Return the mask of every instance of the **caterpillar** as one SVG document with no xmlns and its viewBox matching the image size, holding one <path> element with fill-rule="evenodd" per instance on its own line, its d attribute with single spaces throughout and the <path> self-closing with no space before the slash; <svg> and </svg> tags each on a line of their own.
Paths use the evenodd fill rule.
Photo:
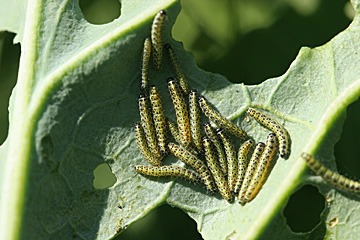
<svg viewBox="0 0 360 240">
<path fill-rule="evenodd" d="M 200 111 L 199 106 L 197 100 L 197 91 L 193 89 L 191 89 L 189 95 L 189 101 L 190 119 L 190 123 L 191 137 L 195 146 L 198 151 L 202 151 L 201 131 L 200 126 Z"/>
<path fill-rule="evenodd" d="M 145 95 L 146 94 L 140 94 L 139 99 L 139 107 L 141 122 L 141 124 L 144 130 L 145 134 L 150 150 L 155 158 L 161 158 L 161 154 L 157 139 L 156 137 L 156 133 L 154 127 L 153 121 L 150 110 L 148 101 Z"/>
<path fill-rule="evenodd" d="M 256 196 L 260 189 L 263 184 L 265 178 L 270 164 L 272 160 L 275 153 L 277 143 L 276 140 L 276 136 L 274 133 L 270 133 L 268 136 L 266 145 L 264 151 L 261 156 L 258 164 L 250 184 L 246 192 L 245 197 L 245 202 L 249 202 Z"/>
<path fill-rule="evenodd" d="M 158 12 L 153 21 L 151 29 L 151 38 L 153 49 L 153 57 L 154 69 L 158 71 L 161 67 L 162 63 L 162 26 L 165 19 L 166 14 L 166 10 L 160 10 L 162 11 Z"/>
<path fill-rule="evenodd" d="M 146 91 L 149 80 L 148 72 L 149 66 L 149 62 L 151 54 L 151 42 L 149 38 L 146 38 L 144 42 L 143 52 L 142 56 L 141 75 L 141 80 L 142 78 L 141 85 L 141 91 Z"/>
<path fill-rule="evenodd" d="M 227 119 L 210 107 L 207 101 L 203 96 L 199 96 L 198 100 L 199 102 L 200 107 L 205 115 L 213 122 L 219 127 L 223 128 L 224 129 L 237 137 L 241 138 L 242 139 L 246 139 L 247 135 L 245 131 Z"/>
<path fill-rule="evenodd" d="M 227 160 L 228 172 L 227 178 L 228 180 L 228 184 L 231 192 L 233 192 L 235 187 L 235 183 L 237 178 L 238 168 L 238 163 L 237 161 L 235 148 L 232 142 L 229 137 L 225 132 L 223 129 L 219 128 L 216 131 L 218 136 L 219 136 L 222 141 L 225 151 Z"/>
<path fill-rule="evenodd" d="M 181 139 L 178 128 L 175 123 L 170 120 L 167 118 L 166 117 L 166 122 L 171 135 L 177 143 L 181 145 Z M 186 149 L 192 153 L 192 154 L 197 155 L 199 154 L 195 148 L 190 144 L 189 146 L 185 147 Z"/>
<path fill-rule="evenodd" d="M 359 193 L 360 191 L 360 182 L 352 180 L 341 175 L 335 172 L 334 172 L 327 168 L 311 155 L 304 152 L 300 155 L 306 162 L 310 169 L 329 183 L 334 185 L 345 190 L 350 191 L 355 193 Z"/>
<path fill-rule="evenodd" d="M 180 177 L 188 180 L 195 183 L 200 183 L 201 180 L 200 175 L 190 170 L 183 167 L 177 166 L 153 166 L 135 165 L 134 168 L 136 172 L 146 175 L 151 176 L 171 176 Z"/>
<path fill-rule="evenodd" d="M 229 187 L 221 168 L 214 152 L 213 151 L 212 147 L 212 143 L 208 137 L 203 137 L 202 139 L 204 147 L 205 158 L 207 163 L 207 165 L 214 179 L 220 193 L 222 197 L 230 203 L 232 202 L 233 198 Z"/>
<path fill-rule="evenodd" d="M 178 126 L 181 139 L 181 142 L 183 146 L 188 146 L 190 143 L 191 139 L 190 126 L 189 119 L 186 102 L 181 93 L 177 82 L 173 78 L 169 78 L 168 81 L 168 86 L 170 93 L 174 106 L 177 119 Z"/>
<path fill-rule="evenodd" d="M 162 165 L 160 159 L 156 158 L 154 158 L 148 146 L 144 131 L 140 123 L 136 122 L 134 126 L 136 140 L 138 148 L 142 156 L 152 165 L 158 166 Z"/>
<path fill-rule="evenodd" d="M 247 167 L 244 179 L 239 192 L 238 199 L 239 204 L 244 205 L 245 205 L 246 201 L 245 200 L 245 195 L 253 176 L 258 164 L 260 158 L 264 150 L 265 146 L 265 144 L 261 142 L 257 144 Z"/>
<path fill-rule="evenodd" d="M 246 141 L 240 146 L 238 153 L 238 172 L 237 179 L 235 184 L 234 193 L 238 193 L 240 189 L 245 176 L 247 164 L 247 158 L 248 152 L 253 143 L 254 142 L 250 139 Z"/>
<path fill-rule="evenodd" d="M 208 137 L 213 143 L 217 151 L 218 155 L 218 159 L 219 163 L 224 175 L 227 176 L 228 174 L 228 170 L 227 161 L 226 157 L 225 152 L 220 141 L 219 142 L 218 136 L 214 133 L 213 129 L 209 123 L 203 123 L 204 129 L 205 132 Z"/>
<path fill-rule="evenodd" d="M 170 120 L 170 119 L 167 118 L 165 119 L 169 130 L 171 134 L 175 141 L 179 144 L 181 144 L 181 138 L 179 133 L 178 128 L 175 123 Z"/>
<path fill-rule="evenodd" d="M 279 145 L 279 149 L 280 155 L 282 158 L 286 158 L 288 156 L 289 152 L 289 139 L 287 130 L 281 125 L 276 121 L 257 110 L 249 107 L 246 112 L 251 116 L 257 121 L 275 133 L 278 139 Z"/>
<path fill-rule="evenodd" d="M 170 44 L 165 44 L 165 48 L 167 52 L 170 59 L 171 64 L 175 72 L 176 77 L 179 82 L 180 86 L 180 87 L 185 95 L 188 95 L 189 93 L 188 83 L 185 75 L 176 57 L 175 53 Z"/>
<path fill-rule="evenodd" d="M 150 89 L 150 100 L 152 107 L 153 118 L 155 127 L 155 131 L 157 136 L 158 143 L 160 148 L 161 155 L 163 156 L 167 154 L 167 138 L 166 134 L 167 126 L 165 119 L 163 108 L 159 92 L 157 87 L 153 85 Z"/>
<path fill-rule="evenodd" d="M 216 187 L 214 181 L 210 172 L 206 165 L 199 159 L 194 155 L 189 152 L 189 151 L 182 147 L 173 143 L 168 143 L 168 147 L 171 153 L 176 157 L 196 170 L 200 175 L 207 189 L 212 193 L 216 191 Z"/>
</svg>

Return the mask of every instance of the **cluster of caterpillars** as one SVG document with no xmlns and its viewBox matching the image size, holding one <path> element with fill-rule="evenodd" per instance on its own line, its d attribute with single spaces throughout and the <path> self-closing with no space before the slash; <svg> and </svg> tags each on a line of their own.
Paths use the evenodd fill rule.
<svg viewBox="0 0 360 240">
<path fill-rule="evenodd" d="M 255 109 L 247 108 L 247 114 L 272 131 L 267 138 L 266 144 L 259 142 L 256 147 L 248 163 L 247 155 L 254 142 L 248 138 L 247 133 L 237 125 L 225 118 L 210 106 L 209 102 L 194 89 L 189 90 L 188 82 L 172 48 L 168 43 L 164 46 L 174 70 L 176 78 L 168 77 L 168 87 L 174 107 L 177 120 L 176 124 L 165 117 L 160 95 L 157 86 L 148 87 L 148 73 L 150 58 L 152 56 L 155 71 L 161 69 L 163 45 L 161 33 L 166 14 L 165 10 L 161 10 L 155 17 L 151 29 L 151 38 L 145 39 L 142 60 L 142 72 L 141 93 L 139 99 L 140 122 L 136 123 L 134 128 L 138 147 L 143 157 L 149 162 L 151 166 L 141 165 L 136 165 L 135 170 L 141 174 L 153 176 L 179 176 L 196 183 L 203 182 L 210 193 L 214 193 L 218 190 L 223 198 L 232 203 L 234 194 L 238 194 L 238 200 L 241 205 L 251 201 L 256 196 L 264 182 L 271 162 L 274 157 L 278 145 L 280 156 L 284 158 L 289 155 L 289 139 L 287 130 L 277 122 Z M 178 166 L 163 166 L 162 159 L 170 153 L 196 171 Z M 201 112 L 219 128 L 214 129 L 207 121 L 202 125 L 206 136 L 201 136 Z M 237 153 L 228 133 L 244 141 Z M 176 143 L 168 141 L 169 132 Z M 185 97 L 188 97 L 189 107 L 186 103 Z M 205 161 L 200 160 L 204 156 Z"/>
</svg>

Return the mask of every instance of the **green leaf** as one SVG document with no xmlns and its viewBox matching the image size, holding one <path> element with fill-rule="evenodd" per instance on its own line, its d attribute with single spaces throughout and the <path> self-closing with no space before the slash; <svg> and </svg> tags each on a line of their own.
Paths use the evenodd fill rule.
<svg viewBox="0 0 360 240">
<path fill-rule="evenodd" d="M 17 33 L 17 35 L 14 41 L 15 42 L 19 42 L 22 40 L 22 36 L 23 30 L 25 24 L 25 20 L 28 3 L 28 1 L 24 0 L 15 0 L 11 1 L 1 1 L 0 18 L 0 31 L 8 31 Z"/>
<path fill-rule="evenodd" d="M 6 29 L 15 29 L 20 36 L 22 51 L 18 81 L 10 103 L 10 128 L 8 140 L 1 147 L 1 198 L 0 239 L 38 239 L 42 238 L 59 239 L 81 238 L 88 239 L 110 239 L 157 206 L 166 203 L 184 210 L 197 222 L 199 231 L 205 239 L 254 239 L 258 237 L 292 239 L 296 238 L 335 237 L 342 239 L 353 239 L 358 229 L 358 196 L 337 190 L 310 174 L 304 162 L 299 156 L 302 151 L 314 154 L 326 165 L 334 168 L 333 147 L 340 137 L 346 107 L 360 96 L 359 21 L 360 0 L 353 1 L 356 15 L 350 27 L 323 46 L 313 49 L 303 48 L 286 73 L 281 77 L 270 79 L 257 86 L 230 83 L 220 75 L 203 71 L 196 66 L 192 55 L 183 50 L 182 45 L 172 39 L 170 30 L 180 10 L 180 5 L 171 1 L 145 1 L 122 1 L 121 17 L 108 24 L 94 25 L 87 23 L 76 2 L 33 1 L 28 4 L 23 30 L 5 24 Z M 242 126 L 256 142 L 265 141 L 269 131 L 252 119 L 247 119 L 244 112 L 250 106 L 260 109 L 276 119 L 288 129 L 291 139 L 291 156 L 287 159 L 278 158 L 265 184 L 255 199 L 243 207 L 236 203 L 229 204 L 218 195 L 210 195 L 203 186 L 195 186 L 181 179 L 155 178 L 141 176 L 133 171 L 134 164 L 146 164 L 137 149 L 133 131 L 133 123 L 139 120 L 137 101 L 140 83 L 140 59 L 144 39 L 149 36 L 152 18 L 161 9 L 168 9 L 168 18 L 164 26 L 164 42 L 171 43 L 188 77 L 191 88 L 195 88 L 211 102 L 222 114 Z M 297 234 L 290 231 L 281 213 L 282 209 L 294 189 L 308 183 L 318 186 L 331 204 L 322 215 L 322 222 L 311 233 Z M 151 84 L 155 84 L 160 88 L 167 117 L 174 118 L 174 111 L 166 86 L 166 79 L 173 75 L 170 64 L 165 58 L 161 72 L 150 71 Z M 118 180 L 112 187 L 104 189 L 93 188 L 94 168 L 106 162 Z M 164 164 L 182 164 L 173 157 L 168 157 Z M 328 221 L 339 218 L 341 224 L 331 228 Z M 241 142 L 235 140 L 237 148 Z"/>
<path fill-rule="evenodd" d="M 121 173 L 130 166 L 121 165 L 138 155 L 134 145 L 132 128 L 136 113 L 136 100 L 138 92 L 139 66 L 143 39 L 148 36 L 153 17 L 160 9 L 169 8 L 169 22 L 173 22 L 179 11 L 179 5 L 170 8 L 174 1 L 123 1 L 120 18 L 106 25 L 92 25 L 85 20 L 76 1 L 30 1 L 24 17 L 25 27 L 17 33 L 23 36 L 21 41 L 22 53 L 18 81 L 11 100 L 9 137 L 2 147 L 1 186 L 1 239 L 38 239 L 43 237 L 56 238 L 57 234 L 66 239 L 74 235 L 89 239 L 94 238 L 105 239 L 110 238 L 136 218 L 139 212 L 129 211 L 127 215 L 121 216 L 118 206 L 122 201 L 130 204 L 127 198 L 134 194 L 132 188 L 128 190 L 129 196 L 122 195 L 119 189 L 125 190 L 121 185 L 131 179 Z M 93 171 L 99 164 L 109 162 L 119 182 L 112 189 L 98 190 L 93 187 Z M 7 29 L 12 30 L 12 26 L 8 24 Z M 132 148 L 132 154 L 127 153 Z"/>
</svg>

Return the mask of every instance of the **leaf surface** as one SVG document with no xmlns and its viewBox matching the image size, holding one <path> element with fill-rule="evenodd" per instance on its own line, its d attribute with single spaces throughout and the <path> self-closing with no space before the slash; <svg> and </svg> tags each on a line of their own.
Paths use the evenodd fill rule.
<svg viewBox="0 0 360 240">
<path fill-rule="evenodd" d="M 180 9 L 179 2 L 155 1 L 122 1 L 121 16 L 107 25 L 90 25 L 83 17 L 79 7 L 75 1 L 33 1 L 28 4 L 24 31 L 8 23 L 7 28 L 17 30 L 21 40 L 22 51 L 18 82 L 10 104 L 10 128 L 9 137 L 1 149 L 2 169 L 1 226 L 7 226 L 0 234 L 3 239 L 37 239 L 41 238 L 60 239 L 110 239 L 157 206 L 166 203 L 184 210 L 197 222 L 199 231 L 205 239 L 252 239 L 259 237 L 268 238 L 282 236 L 287 239 L 335 236 L 340 239 L 352 239 L 359 231 L 358 196 L 335 190 L 316 177 L 310 175 L 303 160 L 298 157 L 302 151 L 314 154 L 326 165 L 334 168 L 333 146 L 338 141 L 345 116 L 345 108 L 360 96 L 359 21 L 359 1 L 352 1 L 356 14 L 353 22 L 347 29 L 323 46 L 314 49 L 302 48 L 287 72 L 282 76 L 268 80 L 256 86 L 229 83 L 223 76 L 203 71 L 196 66 L 192 55 L 183 50 L 182 45 L 171 38 L 171 28 Z M 132 125 L 139 120 L 137 101 L 140 83 L 140 58 L 144 39 L 149 36 L 152 18 L 161 9 L 168 9 L 167 20 L 164 25 L 164 43 L 171 43 L 188 78 L 190 87 L 198 89 L 218 111 L 241 126 L 255 142 L 265 141 L 269 131 L 258 124 L 255 120 L 246 118 L 245 110 L 250 106 L 262 110 L 285 126 L 291 136 L 291 153 L 288 159 L 276 157 L 274 166 L 265 184 L 256 198 L 243 207 L 236 203 L 229 204 L 218 195 L 210 195 L 203 186 L 195 186 L 181 179 L 155 178 L 141 176 L 132 170 L 135 164 L 146 164 L 137 149 Z M 292 192 L 305 183 L 316 184 L 331 202 L 322 215 L 322 223 L 308 234 L 293 234 L 285 223 L 281 211 Z M 166 86 L 166 79 L 174 74 L 165 56 L 162 69 L 158 72 L 150 69 L 151 84 L 159 86 L 167 117 L 175 119 L 173 107 Z M 111 188 L 99 190 L 93 187 L 93 170 L 103 162 L 108 163 L 117 180 Z M 327 223 L 336 216 L 342 224 L 332 227 Z M 167 157 L 164 164 L 182 164 L 173 157 Z M 242 143 L 234 139 L 237 148 Z"/>
</svg>

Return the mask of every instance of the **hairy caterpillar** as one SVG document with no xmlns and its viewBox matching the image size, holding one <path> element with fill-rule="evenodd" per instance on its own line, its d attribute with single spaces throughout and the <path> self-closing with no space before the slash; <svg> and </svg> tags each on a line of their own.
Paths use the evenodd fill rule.
<svg viewBox="0 0 360 240">
<path fill-rule="evenodd" d="M 153 166 L 135 165 L 134 169 L 139 173 L 146 175 L 153 176 L 172 176 L 181 177 L 191 181 L 191 182 L 198 183 L 201 181 L 200 175 L 190 170 L 183 167 L 177 166 Z"/>
<path fill-rule="evenodd" d="M 249 202 L 256 196 L 260 189 L 263 184 L 266 175 L 270 164 L 272 160 L 275 153 L 276 147 L 276 136 L 274 133 L 270 133 L 267 139 L 267 142 L 264 151 L 261 156 L 258 164 L 253 176 L 245 195 L 245 202 Z"/>
<path fill-rule="evenodd" d="M 141 91 L 146 91 L 149 80 L 148 72 L 149 66 L 149 62 L 151 54 L 151 42 L 149 38 L 146 38 L 144 42 L 143 52 L 142 56 L 141 75 L 141 80 L 142 78 L 141 85 Z"/>
<path fill-rule="evenodd" d="M 221 115 L 221 114 L 212 109 L 205 98 L 203 96 L 199 96 L 198 100 L 199 102 L 200 107 L 205 115 L 213 122 L 218 126 L 224 129 L 234 135 L 244 140 L 247 136 L 246 132 L 238 126 L 222 116 Z"/>
<path fill-rule="evenodd" d="M 224 199 L 231 203 L 233 199 L 230 189 L 224 175 L 214 152 L 213 151 L 212 147 L 212 143 L 208 137 L 204 137 L 202 138 L 204 147 L 205 157 L 207 164 L 207 165 L 210 170 L 220 193 Z"/>
<path fill-rule="evenodd" d="M 227 158 L 226 157 L 224 149 L 218 137 L 214 132 L 213 129 L 209 123 L 204 123 L 203 126 L 204 126 L 204 130 L 209 139 L 212 141 L 217 151 L 218 155 L 218 159 L 219 163 L 224 175 L 227 176 L 228 172 Z"/>
<path fill-rule="evenodd" d="M 252 108 L 247 108 L 247 113 L 260 123 L 275 133 L 278 139 L 280 156 L 283 158 L 287 157 L 287 156 L 289 152 L 289 139 L 288 134 L 286 129 L 276 121 L 270 118 L 264 114 L 257 110 Z"/>
<path fill-rule="evenodd" d="M 138 148 L 142 156 L 152 165 L 158 166 L 162 165 L 162 164 L 159 158 L 155 158 L 152 154 L 148 146 L 144 131 L 140 123 L 135 123 L 134 127 L 136 140 Z"/>
<path fill-rule="evenodd" d="M 202 150 L 201 132 L 200 125 L 200 109 L 197 100 L 197 91 L 193 89 L 191 89 L 189 95 L 189 101 L 190 119 L 190 123 L 191 137 L 195 146 L 198 151 Z"/>
<path fill-rule="evenodd" d="M 153 21 L 151 29 L 151 38 L 153 49 L 153 56 L 154 68 L 155 70 L 159 70 L 161 68 L 162 62 L 162 26 L 165 19 L 166 14 L 166 10 L 160 10 L 162 11 L 158 12 Z"/>
<path fill-rule="evenodd" d="M 237 178 L 238 170 L 238 163 L 237 161 L 235 148 L 232 142 L 229 137 L 225 132 L 223 129 L 218 128 L 217 130 L 217 134 L 220 138 L 222 140 L 226 155 L 227 159 L 228 173 L 227 177 L 230 190 L 233 192 L 235 187 L 235 183 Z"/>
<path fill-rule="evenodd" d="M 238 200 L 241 205 L 245 205 L 246 202 L 245 199 L 246 192 L 253 177 L 255 171 L 259 162 L 259 160 L 264 150 L 265 146 L 265 144 L 261 142 L 259 143 L 258 143 L 252 155 L 246 170 L 245 176 L 239 192 L 238 199 Z"/>
<path fill-rule="evenodd" d="M 162 104 L 159 92 L 156 86 L 152 86 L 150 89 L 150 100 L 152 108 L 153 117 L 155 128 L 156 133 L 161 154 L 163 156 L 167 154 L 167 140 L 166 131 L 167 127 L 166 123 Z"/>
<path fill-rule="evenodd" d="M 172 154 L 176 157 L 196 170 L 200 175 L 205 185 L 210 192 L 214 192 L 216 191 L 216 187 L 214 181 L 210 172 L 206 165 L 199 159 L 194 155 L 189 152 L 189 151 L 182 147 L 173 143 L 168 143 L 168 147 Z"/>
<path fill-rule="evenodd" d="M 179 133 L 178 128 L 175 123 L 168 119 L 166 119 L 167 125 L 170 132 L 175 141 L 179 144 L 182 145 L 181 140 L 180 134 Z M 195 148 L 191 145 L 187 146 L 188 147 L 182 146 L 193 154 L 196 155 L 198 155 L 199 154 Z"/>
<path fill-rule="evenodd" d="M 141 121 L 141 124 L 144 130 L 145 134 L 150 150 L 152 154 L 155 158 L 161 158 L 161 154 L 160 150 L 156 136 L 156 133 L 154 127 L 153 120 L 151 114 L 150 107 L 147 99 L 145 95 L 144 94 L 140 94 L 139 99 L 139 109 Z"/>
<path fill-rule="evenodd" d="M 238 153 L 238 172 L 237 179 L 235 184 L 234 193 L 238 193 L 240 189 L 245 176 L 247 164 L 247 158 L 248 152 L 253 143 L 254 142 L 250 139 L 246 141 L 240 146 Z"/>
<path fill-rule="evenodd" d="M 175 53 L 170 44 L 165 44 L 165 48 L 167 51 L 168 55 L 170 59 L 171 64 L 175 72 L 176 77 L 179 82 L 180 86 L 180 87 L 186 96 L 189 92 L 188 83 L 186 79 L 186 77 L 176 57 Z"/>
<path fill-rule="evenodd" d="M 173 78 L 169 78 L 168 81 L 168 87 L 174 106 L 177 119 L 178 126 L 181 139 L 181 142 L 183 146 L 188 146 L 190 143 L 191 139 L 190 126 L 189 119 L 186 102 L 181 93 L 177 82 Z"/>
<path fill-rule="evenodd" d="M 304 152 L 300 155 L 306 162 L 310 169 L 320 176 L 326 181 L 338 187 L 352 192 L 359 193 L 360 191 L 360 182 L 355 181 L 345 177 L 335 172 L 334 172 L 327 168 L 312 156 L 311 155 Z"/>
</svg>

